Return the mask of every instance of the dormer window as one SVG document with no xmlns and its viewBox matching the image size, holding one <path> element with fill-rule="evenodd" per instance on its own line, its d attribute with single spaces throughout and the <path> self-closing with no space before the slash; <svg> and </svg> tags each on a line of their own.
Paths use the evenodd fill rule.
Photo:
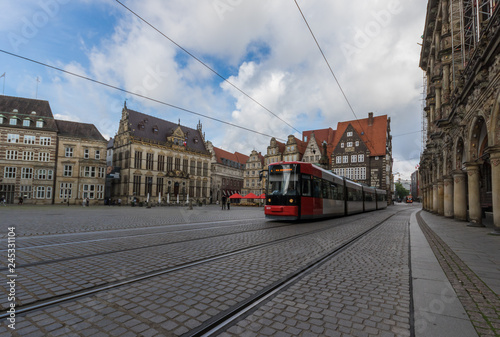
<svg viewBox="0 0 500 337">
<path fill-rule="evenodd" d="M 36 127 L 38 128 L 42 128 L 43 126 L 43 120 L 39 120 L 37 121 L 36 122 Z"/>
<path fill-rule="evenodd" d="M 198 143 L 198 139 L 196 136 L 194 139 L 194 143 Z"/>
<path fill-rule="evenodd" d="M 153 128 L 153 133 L 158 134 L 159 128 L 158 130 L 158 126 L 155 125 Z"/>
<path fill-rule="evenodd" d="M 9 124 L 12 125 L 17 125 L 17 118 L 10 118 Z"/>
<path fill-rule="evenodd" d="M 138 129 L 143 130 L 145 127 L 144 123 L 142 122 L 141 121 L 138 125 Z"/>
<path fill-rule="evenodd" d="M 23 126 L 25 126 L 29 127 L 30 125 L 30 120 L 31 119 L 27 118 L 23 120 Z"/>
</svg>

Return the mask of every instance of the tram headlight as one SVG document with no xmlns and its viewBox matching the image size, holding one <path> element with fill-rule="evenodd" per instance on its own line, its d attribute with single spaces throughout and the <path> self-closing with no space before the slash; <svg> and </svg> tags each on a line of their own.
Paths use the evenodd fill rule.
<svg viewBox="0 0 500 337">
<path fill-rule="evenodd" d="M 295 202 L 295 201 L 292 197 L 290 200 L 289 198 L 289 203 L 291 203 L 291 204 Z"/>
<path fill-rule="evenodd" d="M 271 203 L 271 198 L 270 199 L 269 197 L 268 202 Z"/>
</svg>

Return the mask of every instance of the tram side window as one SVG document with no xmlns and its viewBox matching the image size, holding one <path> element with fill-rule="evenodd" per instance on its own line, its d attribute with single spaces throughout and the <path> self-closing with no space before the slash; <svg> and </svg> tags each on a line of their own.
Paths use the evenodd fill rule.
<svg viewBox="0 0 500 337">
<path fill-rule="evenodd" d="M 313 187 L 312 191 L 313 197 L 318 198 L 322 197 L 321 196 L 321 180 L 318 178 L 314 178 L 312 182 Z"/>
<path fill-rule="evenodd" d="M 330 199 L 331 197 L 329 182 L 325 180 L 322 180 L 321 188 L 322 192 L 321 194 L 323 199 Z"/>
<path fill-rule="evenodd" d="M 302 196 L 308 196 L 310 197 L 312 193 L 311 192 L 311 177 L 308 175 L 302 175 Z"/>
</svg>

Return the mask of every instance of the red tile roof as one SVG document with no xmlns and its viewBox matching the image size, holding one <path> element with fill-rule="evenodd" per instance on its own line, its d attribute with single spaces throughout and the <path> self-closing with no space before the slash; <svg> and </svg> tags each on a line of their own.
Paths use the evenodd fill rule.
<svg viewBox="0 0 500 337">
<path fill-rule="evenodd" d="M 333 141 L 337 130 L 333 130 L 331 127 L 326 129 L 311 130 L 307 131 L 303 131 L 302 136 L 304 140 L 306 136 L 308 140 L 309 140 L 313 132 L 318 145 L 321 148 L 323 141 L 326 141 L 327 144 L 331 144 Z"/>
<path fill-rule="evenodd" d="M 214 149 L 217 160 L 218 163 L 222 164 L 222 158 L 245 165 L 249 158 L 250 157 L 243 154 L 237 152 L 233 153 L 231 153 L 222 149 L 218 148 L 214 146 L 213 149 Z"/>
<path fill-rule="evenodd" d="M 350 124 L 358 134 L 369 150 L 370 152 L 370 156 L 385 156 L 386 152 L 387 132 L 388 119 L 386 114 L 381 116 L 372 117 L 373 121 L 372 125 L 369 125 L 369 119 L 371 118 L 360 119 L 353 121 L 340 122 L 337 124 L 337 128 L 332 145 L 335 147 Z"/>
</svg>

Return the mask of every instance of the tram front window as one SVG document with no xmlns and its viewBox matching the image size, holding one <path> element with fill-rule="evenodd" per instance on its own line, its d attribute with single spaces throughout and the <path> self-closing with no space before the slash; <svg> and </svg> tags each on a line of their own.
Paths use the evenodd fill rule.
<svg viewBox="0 0 500 337">
<path fill-rule="evenodd" d="M 299 195 L 298 186 L 299 188 L 298 179 L 299 175 L 297 165 L 274 165 L 270 167 L 268 182 L 268 189 L 267 194 L 276 196 L 279 195 Z"/>
</svg>

